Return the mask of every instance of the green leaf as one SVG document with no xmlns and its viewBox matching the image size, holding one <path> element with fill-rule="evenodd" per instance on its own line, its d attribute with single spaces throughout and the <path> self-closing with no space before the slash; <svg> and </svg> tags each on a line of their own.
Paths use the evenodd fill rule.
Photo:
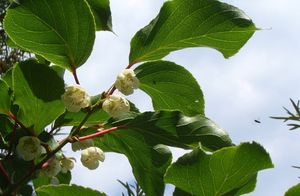
<svg viewBox="0 0 300 196">
<path fill-rule="evenodd" d="M 294 186 L 289 189 L 285 194 L 285 196 L 299 196 L 300 194 L 300 184 L 298 184 Z"/>
<path fill-rule="evenodd" d="M 95 145 L 107 152 L 115 152 L 123 154 L 127 157 L 132 167 L 134 175 L 138 183 L 142 188 L 146 195 L 153 195 L 158 196 L 163 195 L 164 190 L 164 186 L 163 177 L 167 168 L 170 164 L 172 159 L 172 155 L 168 148 L 162 145 L 156 145 L 157 143 L 148 139 L 140 133 L 129 130 L 122 130 L 108 134 L 107 134 L 100 138 L 95 140 Z"/>
<path fill-rule="evenodd" d="M 197 82 L 190 72 L 178 65 L 174 63 L 165 61 L 157 61 L 153 62 L 149 62 L 141 65 L 135 69 L 135 71 L 140 82 L 140 86 L 139 88 L 151 96 L 153 104 L 155 110 L 178 110 L 182 112 L 187 115 L 204 114 L 204 101 L 203 94 Z"/>
<path fill-rule="evenodd" d="M 13 71 L 13 90 L 15 99 L 15 103 L 20 107 L 19 109 L 18 118 L 24 125 L 28 127 L 32 127 L 37 134 L 42 132 L 45 127 L 52 122 L 65 111 L 65 107 L 62 101 L 61 102 L 61 97 L 64 92 L 64 81 L 58 76 L 56 72 L 46 65 L 40 64 L 33 60 L 27 60 L 29 61 L 22 62 L 16 65 Z"/>
<path fill-rule="evenodd" d="M 45 186 L 42 186 L 36 189 L 36 192 L 37 196 L 75 196 L 79 195 L 86 196 L 105 196 L 105 194 L 98 191 L 87 188 L 80 186 L 74 185 L 68 186 L 70 185 L 49 185 Z"/>
<path fill-rule="evenodd" d="M 273 165 L 269 155 L 262 146 L 254 142 L 255 143 L 245 143 L 238 146 L 230 147 L 219 150 L 211 154 L 207 154 L 199 148 L 187 154 L 180 158 L 173 164 L 168 169 L 165 176 L 165 182 L 173 184 L 177 187 L 193 195 L 205 196 L 226 195 L 239 195 L 242 193 L 247 193 L 253 191 L 254 188 L 253 183 L 253 179 L 257 174 L 258 171 L 273 167 Z M 246 185 L 250 182 L 250 186 Z M 234 191 L 238 189 L 241 191 Z"/>
<path fill-rule="evenodd" d="M 110 4 L 109 0 L 87 0 L 87 1 L 89 4 L 93 13 L 96 25 L 96 29 L 99 30 L 105 30 L 112 31 L 112 22 L 111 15 Z"/>
<path fill-rule="evenodd" d="M 1 99 L 0 104 L 0 115 L 1 113 L 3 114 L 7 114 L 10 110 L 11 102 L 9 90 L 9 86 L 7 84 L 4 80 L 0 79 L 0 95 Z"/>
<path fill-rule="evenodd" d="M 9 36 L 17 45 L 26 50 L 37 54 L 55 64 L 70 70 L 80 66 L 87 60 L 92 50 L 95 37 L 95 25 L 92 13 L 86 1 L 84 0 L 42 0 L 23 0 L 20 5 L 11 6 L 8 10 L 4 22 L 4 26 L 5 30 Z"/>
<path fill-rule="evenodd" d="M 248 40 L 252 36 L 256 29 L 255 25 L 252 22 L 241 10 L 225 3 L 222 3 L 216 0 L 172 0 L 165 3 L 161 9 L 157 17 L 148 25 L 136 33 L 131 42 L 130 61 L 131 64 L 144 61 L 157 60 L 162 58 L 169 54 L 170 52 L 190 47 L 208 47 L 213 48 L 219 51 L 227 58 L 236 54 L 239 50 Z"/>
<path fill-rule="evenodd" d="M 131 120 L 127 120 L 127 122 L 120 121 L 115 123 L 117 125 L 121 124 L 123 125 L 125 124 L 128 128 L 140 133 L 151 140 L 157 144 L 160 144 L 187 149 L 193 148 L 198 146 L 200 141 L 202 146 L 209 150 L 216 150 L 227 146 L 231 146 L 232 144 L 227 132 L 220 128 L 213 122 L 207 118 L 201 115 L 197 115 L 191 117 L 183 115 L 181 112 L 175 111 L 162 111 L 158 112 L 146 112 L 137 116 L 137 117 Z"/>
</svg>

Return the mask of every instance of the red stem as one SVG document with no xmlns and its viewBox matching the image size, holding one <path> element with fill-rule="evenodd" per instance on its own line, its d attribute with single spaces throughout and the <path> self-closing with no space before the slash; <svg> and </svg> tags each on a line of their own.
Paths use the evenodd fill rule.
<svg viewBox="0 0 300 196">
<path fill-rule="evenodd" d="M 4 176 L 8 182 L 10 185 L 11 183 L 11 178 L 10 177 L 3 166 L 1 162 L 0 163 L 0 170 L 1 172 Z"/>
<path fill-rule="evenodd" d="M 34 131 L 33 131 L 26 127 L 23 123 L 19 121 L 15 115 L 9 111 L 7 114 L 11 119 L 12 119 L 19 125 L 24 129 L 28 131 L 32 136 L 36 136 Z"/>
<path fill-rule="evenodd" d="M 97 137 L 102 136 L 108 133 L 122 129 L 124 129 L 128 127 L 125 125 L 120 125 L 122 126 L 118 126 L 110 128 L 103 130 L 100 131 L 93 134 L 87 135 L 88 136 L 83 136 L 78 138 L 79 141 L 85 141 L 83 140 L 91 139 Z"/>
<path fill-rule="evenodd" d="M 75 80 L 76 84 L 80 85 L 79 78 L 78 80 L 77 72 L 75 67 L 72 67 L 72 73 Z"/>
<path fill-rule="evenodd" d="M 16 136 L 16 130 L 18 126 L 18 124 L 15 120 L 15 123 L 13 127 L 13 131 L 12 135 L 10 139 L 9 146 L 9 150 L 7 155 L 8 157 L 11 153 L 13 149 L 13 143 L 15 142 Z"/>
</svg>

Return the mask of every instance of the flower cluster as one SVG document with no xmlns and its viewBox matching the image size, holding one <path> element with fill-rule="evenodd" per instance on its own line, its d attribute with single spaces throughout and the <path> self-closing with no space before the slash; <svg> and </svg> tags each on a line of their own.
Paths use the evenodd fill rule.
<svg viewBox="0 0 300 196">
<path fill-rule="evenodd" d="M 103 162 L 105 160 L 105 156 L 103 151 L 100 148 L 96 147 L 89 147 L 81 152 L 81 161 L 84 166 L 91 170 L 92 170 L 96 169 L 99 165 L 99 161 Z"/>
<path fill-rule="evenodd" d="M 39 157 L 42 153 L 44 149 L 43 148 L 41 145 L 40 141 L 37 137 L 27 136 L 23 136 L 25 137 L 20 138 L 17 146 L 16 149 L 19 155 L 26 161 L 30 161 L 35 159 Z"/>
<path fill-rule="evenodd" d="M 125 95 L 128 95 L 133 94 L 134 89 L 137 89 L 139 86 L 139 81 L 135 74 L 133 70 L 129 69 L 126 69 L 118 75 L 116 80 L 115 83 L 115 87 L 121 92 Z"/>
<path fill-rule="evenodd" d="M 104 152 L 99 148 L 98 147 L 94 147 L 94 144 L 92 139 L 87 139 L 87 140 L 75 142 L 76 143 L 72 143 L 72 150 L 75 151 L 82 150 L 81 155 L 81 161 L 83 165 L 84 166 L 91 170 L 92 170 L 96 169 L 99 165 L 99 161 L 103 162 L 105 158 Z"/>
<path fill-rule="evenodd" d="M 121 118 L 127 115 L 130 110 L 130 105 L 128 101 L 123 97 L 115 95 L 110 95 L 110 96 L 106 98 L 106 99 L 103 103 L 102 107 L 104 111 L 105 111 L 112 117 L 117 118 Z"/>
<path fill-rule="evenodd" d="M 77 85 L 70 85 L 72 86 L 68 86 L 65 88 L 65 92 L 62 96 L 62 99 L 65 105 L 67 110 L 71 112 L 78 112 L 82 108 L 88 107 L 90 104 L 90 98 L 86 91 L 81 87 Z"/>
</svg>

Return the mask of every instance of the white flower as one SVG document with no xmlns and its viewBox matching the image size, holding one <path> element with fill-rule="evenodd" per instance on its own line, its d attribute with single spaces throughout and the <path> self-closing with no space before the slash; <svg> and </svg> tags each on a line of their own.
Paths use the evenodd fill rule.
<svg viewBox="0 0 300 196">
<path fill-rule="evenodd" d="M 48 165 L 43 171 L 44 174 L 48 177 L 55 177 L 61 170 L 61 166 L 60 161 L 56 158 L 55 158 L 51 160 Z"/>
<path fill-rule="evenodd" d="M 112 117 L 116 118 L 120 118 L 126 116 L 130 110 L 130 105 L 128 101 L 123 97 L 115 95 L 110 95 L 103 103 L 102 107 L 104 111 L 105 111 Z"/>
<path fill-rule="evenodd" d="M 65 92 L 62 96 L 62 100 L 63 100 L 67 110 L 71 112 L 78 112 L 82 108 L 88 107 L 90 104 L 90 98 L 86 91 L 81 87 L 77 85 L 71 85 L 73 86 L 68 86 L 65 88 Z"/>
<path fill-rule="evenodd" d="M 92 170 L 96 169 L 99 165 L 99 161 L 103 162 L 105 158 L 104 152 L 99 148 L 97 147 L 91 147 L 86 149 L 81 152 L 81 161 L 84 166 L 91 170 Z"/>
<path fill-rule="evenodd" d="M 94 143 L 92 139 L 87 139 L 87 140 L 75 142 L 74 143 L 73 142 L 71 146 L 73 151 L 75 152 L 79 150 L 81 150 L 94 146 Z"/>
<path fill-rule="evenodd" d="M 73 158 L 69 158 L 65 157 L 60 161 L 61 167 L 61 171 L 64 173 L 66 173 L 74 168 L 74 165 Z"/>
<path fill-rule="evenodd" d="M 116 80 L 115 83 L 115 87 L 121 92 L 125 95 L 129 95 L 133 93 L 134 89 L 137 89 L 139 86 L 139 81 L 134 72 L 132 69 L 126 69 L 118 75 Z"/>
<path fill-rule="evenodd" d="M 16 148 L 18 153 L 19 154 L 20 154 L 25 161 L 29 161 L 33 160 L 41 155 L 43 149 L 40 143 L 40 140 L 36 137 L 29 136 L 25 136 L 21 138 L 20 137 L 18 144 Z"/>
</svg>

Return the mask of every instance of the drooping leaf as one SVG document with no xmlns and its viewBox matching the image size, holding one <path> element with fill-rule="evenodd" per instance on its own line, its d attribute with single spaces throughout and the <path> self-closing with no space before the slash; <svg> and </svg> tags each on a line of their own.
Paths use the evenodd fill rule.
<svg viewBox="0 0 300 196">
<path fill-rule="evenodd" d="M 80 66 L 85 62 L 91 53 L 95 37 L 95 25 L 92 13 L 86 1 L 84 0 L 42 0 L 22 0 L 20 3 L 10 7 L 7 12 L 4 22 L 4 26 L 5 30 L 9 36 L 17 45 L 26 50 L 37 54 L 43 57 L 53 63 L 69 70 Z"/>
<path fill-rule="evenodd" d="M 56 72 L 49 67 L 45 65 L 37 63 L 35 60 L 27 60 L 29 61 L 22 62 L 16 65 L 13 71 L 13 89 L 15 100 L 15 102 L 19 107 L 18 119 L 27 127 L 32 127 L 35 132 L 38 133 L 42 132 L 44 127 L 52 122 L 65 111 L 65 107 L 62 101 L 61 102 L 61 97 L 64 92 L 64 81 L 58 76 Z"/>
<path fill-rule="evenodd" d="M 142 134 L 150 140 L 158 144 L 162 144 L 170 146 L 188 149 L 198 146 L 200 141 L 202 146 L 209 150 L 216 150 L 228 146 L 232 145 L 231 141 L 226 131 L 225 131 L 219 127 L 213 122 L 207 118 L 201 115 L 197 115 L 191 117 L 183 115 L 181 112 L 175 111 L 161 111 L 157 112 L 146 112 L 137 116 L 133 119 L 126 122 L 121 121 L 115 123 L 116 125 L 121 124 L 126 125 L 130 130 L 138 132 Z"/>
<path fill-rule="evenodd" d="M 156 145 L 156 143 L 144 137 L 141 133 L 135 132 L 131 130 L 122 130 L 108 134 L 107 134 L 100 138 L 95 140 L 95 145 L 107 152 L 115 152 L 123 154 L 127 157 L 132 167 L 134 175 L 138 183 L 142 188 L 144 192 L 148 195 L 162 196 L 164 191 L 164 186 L 163 177 L 167 168 L 170 164 L 172 159 L 172 155 L 168 148 L 162 145 Z"/>
<path fill-rule="evenodd" d="M 89 4 L 93 13 L 96 25 L 96 29 L 99 30 L 105 30 L 112 31 L 112 21 L 111 17 L 110 4 L 109 0 L 87 0 L 87 1 Z"/>
<path fill-rule="evenodd" d="M 257 174 L 258 171 L 273 167 L 273 165 L 269 155 L 262 146 L 256 143 L 245 143 L 238 146 L 224 148 L 215 152 L 212 154 L 207 154 L 199 148 L 187 154 L 180 158 L 173 164 L 168 169 L 165 176 L 165 182 L 173 184 L 183 190 L 193 195 L 205 196 L 226 195 L 239 195 L 243 193 L 247 193 L 253 191 L 254 188 L 253 183 L 253 179 Z"/>
<path fill-rule="evenodd" d="M 98 191 L 87 188 L 81 186 L 73 185 L 49 185 L 45 186 L 42 186 L 36 189 L 36 192 L 37 196 L 75 196 L 79 195 L 86 196 L 105 196 L 105 194 Z"/>
<path fill-rule="evenodd" d="M 0 114 L 3 113 L 1 114 L 6 114 L 10 111 L 11 101 L 9 90 L 9 86 L 7 84 L 4 80 L 0 79 L 0 98 L 1 96 L 0 105 Z"/>
<path fill-rule="evenodd" d="M 285 196 L 299 196 L 300 194 L 300 184 L 298 184 L 294 186 L 289 189 L 285 194 Z"/>
<path fill-rule="evenodd" d="M 204 101 L 203 94 L 197 82 L 190 72 L 182 67 L 171 62 L 161 61 L 156 61 L 143 64 L 136 68 L 135 71 L 140 82 L 140 89 L 144 91 L 151 96 L 153 104 L 155 110 L 178 110 L 182 112 L 187 115 L 204 114 Z"/>
<path fill-rule="evenodd" d="M 239 50 L 248 40 L 253 34 L 256 28 L 250 19 L 239 9 L 225 3 L 222 3 L 216 0 L 172 0 L 165 3 L 161 9 L 157 17 L 148 25 L 139 31 L 133 38 L 131 44 L 130 59 L 130 63 L 135 63 L 145 61 L 160 59 L 169 54 L 170 52 L 190 47 L 208 47 L 213 48 L 219 51 L 227 58 L 236 54 Z"/>
</svg>

